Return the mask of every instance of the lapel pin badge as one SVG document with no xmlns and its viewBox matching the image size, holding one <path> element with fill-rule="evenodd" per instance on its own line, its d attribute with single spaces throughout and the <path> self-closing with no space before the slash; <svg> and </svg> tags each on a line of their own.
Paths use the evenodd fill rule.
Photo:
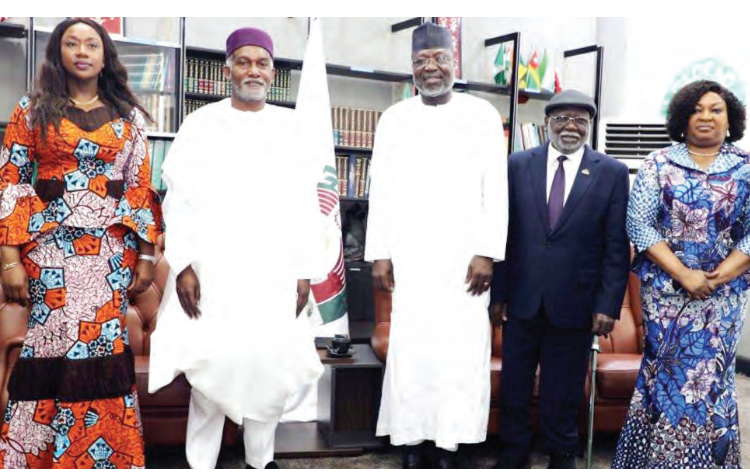
<svg viewBox="0 0 750 475">
<path fill-rule="evenodd" d="M 585 175 L 590 175 L 590 173 L 589 169 L 584 169 L 580 172 Z"/>
</svg>

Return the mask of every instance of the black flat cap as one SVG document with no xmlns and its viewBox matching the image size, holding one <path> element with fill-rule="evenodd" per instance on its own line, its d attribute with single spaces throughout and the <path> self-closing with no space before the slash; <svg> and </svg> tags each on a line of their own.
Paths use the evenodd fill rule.
<svg viewBox="0 0 750 475">
<path fill-rule="evenodd" d="M 589 111 L 592 118 L 597 114 L 597 109 L 594 100 L 587 95 L 577 90 L 569 89 L 556 94 L 548 103 L 545 107 L 545 113 L 548 117 L 552 111 L 556 109 L 568 107 L 577 107 L 585 109 Z"/>
</svg>

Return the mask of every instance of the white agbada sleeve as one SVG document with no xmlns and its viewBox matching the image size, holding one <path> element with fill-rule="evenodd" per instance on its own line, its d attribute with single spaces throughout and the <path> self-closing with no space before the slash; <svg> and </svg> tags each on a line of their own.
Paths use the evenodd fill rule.
<svg viewBox="0 0 750 475">
<path fill-rule="evenodd" d="M 162 178 L 167 186 L 167 192 L 163 206 L 163 212 L 168 232 L 165 239 L 165 246 L 164 255 L 173 271 L 178 274 L 194 261 L 196 214 L 192 199 L 198 191 L 197 187 L 192 186 L 195 174 L 200 170 L 193 170 L 192 165 L 198 161 L 193 155 L 202 148 L 196 146 L 196 140 L 206 132 L 195 130 L 192 126 L 194 122 L 188 117 L 183 124 L 180 132 L 175 139 L 163 164 L 162 171 Z"/>
<path fill-rule="evenodd" d="M 369 208 L 367 222 L 365 260 L 371 262 L 382 260 L 391 259 L 391 249 L 389 239 L 389 217 L 393 210 L 391 206 L 392 197 L 390 195 L 388 184 L 391 165 L 390 159 L 393 155 L 393 148 L 398 142 L 398 137 L 392 137 L 391 120 L 392 115 L 386 112 L 379 121 L 376 133 L 372 157 L 369 171 L 371 180 L 369 200 Z"/>
<path fill-rule="evenodd" d="M 482 130 L 478 131 L 477 140 L 482 141 L 480 166 L 482 167 L 482 200 L 481 217 L 478 224 L 479 228 L 474 234 L 476 238 L 474 254 L 498 260 L 504 260 L 508 229 L 508 218 L 509 208 L 507 148 L 501 116 L 493 106 L 487 104 L 485 108 L 487 117 L 479 122 L 483 125 Z"/>
<path fill-rule="evenodd" d="M 190 164 L 198 162 L 197 157 L 192 157 L 196 150 L 200 150 L 197 141 L 206 131 L 199 131 L 193 118 L 187 117 L 163 164 L 163 178 L 168 190 L 162 207 L 166 230 L 164 255 L 171 268 L 164 290 L 158 316 L 158 325 L 151 337 L 151 347 L 149 365 L 149 392 L 154 392 L 170 383 L 179 374 L 190 343 L 191 321 L 183 311 L 176 294 L 176 275 L 194 262 L 195 237 L 197 221 L 193 201 L 197 189 L 193 189 L 193 176 L 201 176 L 199 170 L 193 170 Z"/>
</svg>

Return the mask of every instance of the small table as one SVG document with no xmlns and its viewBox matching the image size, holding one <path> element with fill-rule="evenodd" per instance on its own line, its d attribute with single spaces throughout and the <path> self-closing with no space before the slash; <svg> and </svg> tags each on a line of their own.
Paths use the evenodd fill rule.
<svg viewBox="0 0 750 475">
<path fill-rule="evenodd" d="M 356 352 L 353 356 L 345 358 L 330 358 L 325 349 L 317 350 L 326 369 L 318 384 L 318 428 L 322 433 L 329 448 L 379 448 L 383 446 L 383 441 L 375 436 L 376 426 L 380 403 L 384 366 L 378 359 L 369 345 L 365 344 L 352 345 Z"/>
<path fill-rule="evenodd" d="M 276 440 L 276 457 L 281 458 L 296 458 L 317 456 L 356 455 L 363 453 L 365 449 L 381 448 L 384 444 L 382 438 L 376 438 L 375 433 L 380 402 L 384 367 L 367 344 L 352 345 L 356 352 L 353 356 L 345 358 L 330 358 L 325 349 L 318 349 L 318 353 L 325 370 L 318 383 L 318 421 L 309 423 L 287 423 L 278 425 Z"/>
</svg>

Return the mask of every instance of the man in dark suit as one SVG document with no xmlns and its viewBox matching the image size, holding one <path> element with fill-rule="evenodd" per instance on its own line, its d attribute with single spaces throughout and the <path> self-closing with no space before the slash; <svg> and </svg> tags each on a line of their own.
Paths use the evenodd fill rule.
<svg viewBox="0 0 750 475">
<path fill-rule="evenodd" d="M 500 468 L 520 468 L 528 466 L 532 439 L 530 408 L 536 370 L 539 365 L 541 377 L 539 404 L 540 429 L 550 455 L 550 468 L 574 468 L 578 445 L 577 417 L 582 400 L 593 334 L 607 336 L 619 315 L 627 282 L 629 263 L 629 244 L 625 227 L 629 185 L 628 168 L 623 164 L 586 146 L 592 119 L 597 112 L 595 103 L 582 92 L 567 90 L 556 95 L 545 108 L 545 123 L 551 141 L 542 146 L 511 155 L 509 159 L 509 232 L 506 261 L 496 264 L 492 287 L 491 317 L 494 323 L 503 326 L 503 358 L 500 421 Z"/>
</svg>

